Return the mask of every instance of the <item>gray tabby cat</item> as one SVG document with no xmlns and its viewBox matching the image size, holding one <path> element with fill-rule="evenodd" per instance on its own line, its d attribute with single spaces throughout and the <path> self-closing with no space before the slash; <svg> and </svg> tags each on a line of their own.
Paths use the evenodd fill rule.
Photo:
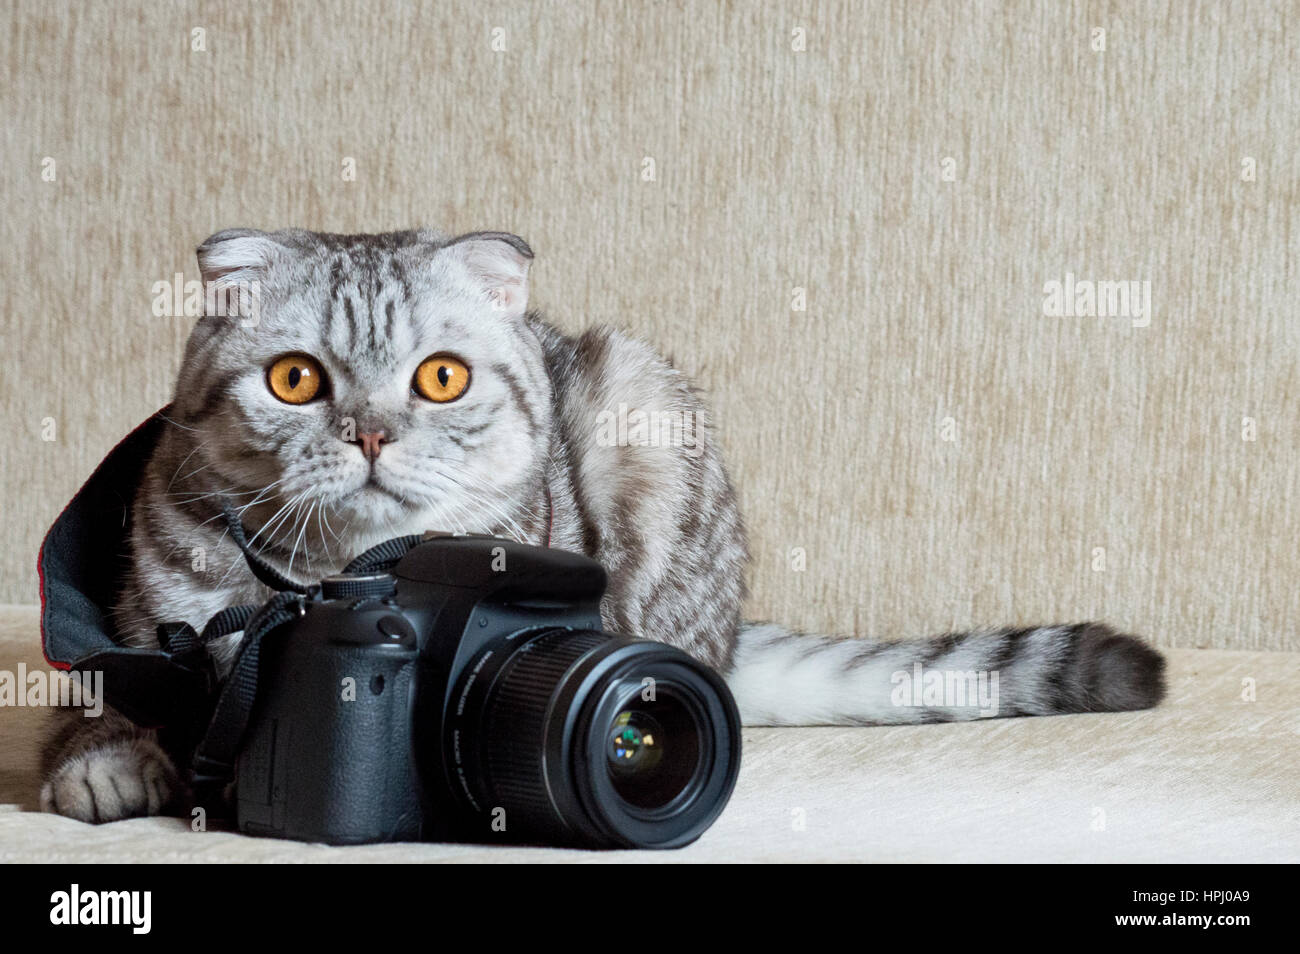
<svg viewBox="0 0 1300 954">
<path fill-rule="evenodd" d="M 199 320 L 188 343 L 175 393 L 172 421 L 149 463 L 132 511 L 132 570 L 116 612 L 120 631 L 131 645 L 154 645 L 157 622 L 182 619 L 197 627 L 228 604 L 261 602 L 271 594 L 254 579 L 219 517 L 222 495 L 236 502 L 254 547 L 279 570 L 303 582 L 337 571 L 353 556 L 384 539 L 432 528 L 489 533 L 584 552 L 605 565 L 611 579 L 602 621 L 610 631 L 672 643 L 727 674 L 746 723 L 771 725 L 915 723 L 977 718 L 977 708 L 896 705 L 892 675 L 920 663 L 933 670 L 998 672 L 1001 716 L 1139 709 L 1156 705 L 1163 693 L 1163 658 L 1140 641 L 1093 623 L 953 634 L 927 642 L 881 642 L 808 636 L 740 620 L 748 549 L 736 499 L 698 396 L 684 376 L 641 341 L 605 327 L 567 338 L 527 309 L 529 246 L 513 234 L 475 233 L 453 238 L 431 231 L 349 236 L 290 231 L 230 230 L 213 235 L 197 251 L 204 282 L 219 290 L 255 281 L 261 296 L 257 322 L 210 316 Z M 153 735 L 112 712 L 98 720 L 71 719 L 49 744 L 42 807 L 84 820 L 103 821 L 163 811 L 184 796 L 180 775 Z M 610 442 L 596 422 L 621 406 L 695 421 L 692 447 Z M 237 649 L 239 634 L 212 648 L 220 666 L 228 667 Z M 197 547 L 205 555 L 205 569 L 192 569 Z"/>
</svg>

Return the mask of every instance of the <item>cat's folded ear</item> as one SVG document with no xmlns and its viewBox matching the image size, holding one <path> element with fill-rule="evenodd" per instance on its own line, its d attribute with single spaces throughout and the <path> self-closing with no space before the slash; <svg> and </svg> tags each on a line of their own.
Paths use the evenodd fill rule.
<svg viewBox="0 0 1300 954">
<path fill-rule="evenodd" d="M 204 286 L 226 286 L 256 280 L 262 275 L 282 246 L 266 233 L 251 229 L 227 229 L 214 234 L 204 241 L 196 251 Z"/>
<path fill-rule="evenodd" d="M 527 308 L 528 294 L 528 275 L 533 253 L 526 241 L 518 236 L 510 233 L 485 231 L 464 234 L 449 241 L 443 246 L 442 254 L 455 256 L 467 270 L 476 284 L 480 285 L 492 304 L 509 317 L 521 317 Z"/>
</svg>

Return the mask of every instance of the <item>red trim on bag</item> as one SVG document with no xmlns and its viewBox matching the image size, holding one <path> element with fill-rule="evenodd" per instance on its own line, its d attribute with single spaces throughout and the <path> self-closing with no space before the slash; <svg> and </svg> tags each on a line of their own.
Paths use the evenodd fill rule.
<svg viewBox="0 0 1300 954">
<path fill-rule="evenodd" d="M 71 669 L 71 662 L 51 659 L 48 651 L 45 621 L 47 598 L 43 565 L 45 548 L 50 534 L 71 505 L 85 488 L 99 468 L 98 464 L 92 473 L 63 508 L 43 538 L 38 553 L 37 567 L 39 580 L 41 645 L 43 657 L 48 665 L 56 669 L 67 671 Z M 161 408 L 137 426 L 117 443 L 105 456 L 104 461 L 114 453 L 125 443 L 157 418 L 170 410 L 173 406 L 169 404 Z"/>
<path fill-rule="evenodd" d="M 53 668 L 67 671 L 72 664 L 51 659 L 47 647 L 45 628 L 45 610 L 46 606 L 45 583 L 45 577 L 43 569 L 43 557 L 46 541 L 49 535 L 48 530 L 38 551 L 38 563 L 37 567 L 39 580 L 40 600 L 40 626 L 42 654 L 47 664 Z M 65 504 L 64 511 L 68 508 Z"/>
</svg>

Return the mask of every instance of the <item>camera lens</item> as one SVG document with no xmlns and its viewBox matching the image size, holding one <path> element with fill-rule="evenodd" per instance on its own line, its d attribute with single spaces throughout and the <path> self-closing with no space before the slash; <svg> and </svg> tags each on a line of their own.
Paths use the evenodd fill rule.
<svg viewBox="0 0 1300 954">
<path fill-rule="evenodd" d="M 638 703 L 639 707 L 619 712 L 607 733 L 609 740 L 607 751 L 609 772 L 615 791 L 631 805 L 644 810 L 661 809 L 684 791 L 697 772 L 701 753 L 699 742 L 700 727 L 695 722 L 688 708 L 672 696 L 654 702 Z"/>
<path fill-rule="evenodd" d="M 584 630 L 555 629 L 512 636 L 488 647 L 467 671 L 444 745 L 466 801 L 487 824 L 494 818 L 519 840 L 618 847 L 676 847 L 693 841 L 716 819 L 729 799 L 740 764 L 740 725 L 735 703 L 720 676 L 687 654 L 665 644 Z"/>
</svg>

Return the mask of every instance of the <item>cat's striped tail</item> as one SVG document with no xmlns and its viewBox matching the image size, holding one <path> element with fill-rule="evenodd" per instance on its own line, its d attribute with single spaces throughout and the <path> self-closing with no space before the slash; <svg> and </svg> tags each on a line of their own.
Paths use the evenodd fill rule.
<svg viewBox="0 0 1300 954">
<path fill-rule="evenodd" d="M 953 633 L 925 641 L 878 642 L 796 634 L 773 624 L 745 624 L 727 680 L 746 725 L 880 725 L 956 721 L 992 717 L 1134 710 L 1154 707 L 1164 695 L 1164 657 L 1140 640 L 1095 623 Z"/>
</svg>

